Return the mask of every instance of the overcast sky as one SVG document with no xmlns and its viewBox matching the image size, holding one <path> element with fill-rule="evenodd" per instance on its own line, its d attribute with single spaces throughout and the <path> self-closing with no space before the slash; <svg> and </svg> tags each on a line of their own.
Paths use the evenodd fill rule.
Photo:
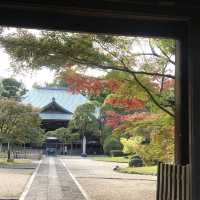
<svg viewBox="0 0 200 200">
<path fill-rule="evenodd" d="M 28 89 L 30 89 L 34 83 L 38 83 L 39 85 L 43 85 L 46 83 L 51 83 L 53 80 L 55 76 L 55 73 L 46 68 L 43 69 L 38 71 L 31 74 L 25 73 L 21 74 L 23 73 L 14 74 L 11 68 L 10 67 L 10 62 L 9 55 L 7 55 L 1 48 L 0 51 L 0 77 L 2 78 L 13 77 L 20 81 L 22 81 Z"/>
</svg>

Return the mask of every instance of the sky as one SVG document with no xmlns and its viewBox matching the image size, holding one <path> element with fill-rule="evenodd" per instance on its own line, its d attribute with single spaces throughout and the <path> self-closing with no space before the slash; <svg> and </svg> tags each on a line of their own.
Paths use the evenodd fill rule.
<svg viewBox="0 0 200 200">
<path fill-rule="evenodd" d="M 0 79 L 5 78 L 12 77 L 24 83 L 25 87 L 30 90 L 34 84 L 35 83 L 36 83 L 41 86 L 45 86 L 46 83 L 52 83 L 56 75 L 55 71 L 51 70 L 50 70 L 46 67 L 44 67 L 40 70 L 34 71 L 36 72 L 28 73 L 23 72 L 15 74 L 10 66 L 10 62 L 11 60 L 8 54 L 1 49 L 0 50 Z M 95 77 L 104 75 L 106 73 L 100 70 L 90 69 L 88 69 L 86 73 L 87 75 L 91 76 L 95 76 Z"/>
<path fill-rule="evenodd" d="M 50 70 L 46 68 L 44 68 L 41 70 L 39 70 L 30 74 L 31 73 L 24 73 L 26 72 L 20 73 L 13 73 L 12 69 L 10 66 L 10 60 L 9 55 L 5 53 L 1 48 L 0 50 L 0 78 L 6 78 L 11 77 L 15 78 L 19 81 L 22 81 L 27 89 L 31 89 L 34 83 L 36 83 L 43 86 L 45 83 L 49 83 L 53 82 L 55 76 L 55 72 Z"/>
<path fill-rule="evenodd" d="M 36 83 L 41 86 L 45 86 L 46 83 L 52 83 L 56 75 L 55 71 L 51 70 L 50 70 L 46 67 L 44 67 L 40 70 L 30 73 L 21 72 L 16 74 L 17 73 L 14 73 L 11 67 L 10 62 L 11 60 L 8 54 L 1 48 L 0 49 L 0 79 L 5 78 L 12 77 L 24 83 L 25 87 L 30 90 L 35 83 Z M 92 69 L 88 69 L 86 73 L 87 75 L 91 76 L 95 76 L 95 77 L 104 75 L 106 73 L 99 70 Z M 17 31 L 17 29 L 15 28 L 8 28 L 10 29 L 5 29 L 5 34 L 8 33 L 13 33 Z M 27 29 L 27 30 L 36 35 L 39 35 L 40 31 L 41 30 L 33 29 Z"/>
<path fill-rule="evenodd" d="M 52 71 L 47 68 L 44 67 L 43 69 L 30 73 L 24 73 L 26 72 L 20 73 L 15 74 L 10 66 L 10 62 L 11 60 L 9 56 L 4 50 L 0 48 L 0 79 L 5 78 L 12 77 L 24 83 L 24 84 L 27 89 L 31 89 L 35 82 L 36 83 L 44 87 L 45 83 L 52 83 L 55 77 L 55 71 Z M 12 33 L 16 31 L 18 29 L 14 28 L 10 28 L 6 30 L 5 29 L 5 33 Z M 35 29 L 27 29 L 31 32 L 37 35 L 39 32 L 39 30 Z"/>
</svg>

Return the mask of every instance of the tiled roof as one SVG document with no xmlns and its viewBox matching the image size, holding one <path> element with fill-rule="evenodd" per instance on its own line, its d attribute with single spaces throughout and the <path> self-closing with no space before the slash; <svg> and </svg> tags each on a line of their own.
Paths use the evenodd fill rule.
<svg viewBox="0 0 200 200">
<path fill-rule="evenodd" d="M 68 91 L 67 92 L 67 88 L 34 88 L 28 92 L 23 96 L 22 101 L 22 102 L 26 104 L 30 104 L 34 107 L 42 109 L 44 107 L 50 103 L 51 103 L 53 98 L 55 98 L 55 102 L 65 109 L 66 110 L 70 111 L 71 113 L 75 113 L 74 112 L 78 106 L 87 102 L 88 102 L 88 99 L 82 95 L 80 94 L 74 94 Z"/>
<path fill-rule="evenodd" d="M 54 114 L 50 113 L 52 114 L 48 113 L 40 113 L 39 115 L 42 120 L 61 120 L 66 121 L 71 120 L 73 115 L 71 114 L 62 114 L 52 113 Z"/>
</svg>

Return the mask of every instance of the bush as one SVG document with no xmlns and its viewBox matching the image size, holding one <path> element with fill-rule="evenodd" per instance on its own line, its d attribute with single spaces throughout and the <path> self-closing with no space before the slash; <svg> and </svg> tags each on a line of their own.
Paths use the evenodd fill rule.
<svg viewBox="0 0 200 200">
<path fill-rule="evenodd" d="M 140 159 L 142 158 L 138 155 L 136 154 L 132 156 L 131 159 Z"/>
<path fill-rule="evenodd" d="M 140 156 L 136 155 L 135 155 L 132 157 L 131 158 L 129 162 L 129 167 L 142 167 L 143 165 L 143 161 Z"/>
<path fill-rule="evenodd" d="M 110 153 L 111 156 L 114 157 L 123 156 L 123 152 L 120 150 L 111 150 Z"/>
<path fill-rule="evenodd" d="M 123 147 L 119 140 L 111 136 L 109 137 L 107 137 L 104 142 L 103 149 L 105 154 L 110 155 L 111 150 L 122 150 Z"/>
</svg>

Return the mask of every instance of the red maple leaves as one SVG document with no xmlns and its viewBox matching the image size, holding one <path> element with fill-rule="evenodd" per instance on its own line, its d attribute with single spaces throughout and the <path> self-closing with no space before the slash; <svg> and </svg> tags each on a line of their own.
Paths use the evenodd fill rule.
<svg viewBox="0 0 200 200">
<path fill-rule="evenodd" d="M 68 86 L 68 90 L 69 90 L 73 92 L 81 92 L 98 96 L 99 95 L 104 91 L 108 91 L 114 95 L 110 96 L 105 99 L 104 104 L 108 104 L 112 106 L 114 108 L 120 108 L 128 113 L 131 113 L 128 111 L 133 111 L 139 109 L 144 109 L 145 105 L 143 101 L 135 97 L 131 97 L 127 98 L 123 96 L 119 96 L 115 94 L 120 87 L 120 82 L 116 80 L 108 79 L 103 79 L 82 75 L 71 71 L 66 77 L 66 82 Z M 120 114 L 112 110 L 109 110 L 105 111 L 105 119 L 104 124 L 114 129 L 120 126 L 125 122 L 130 121 L 142 120 L 143 119 L 149 115 L 147 112 L 143 112 L 131 114 Z"/>
<path fill-rule="evenodd" d="M 175 80 L 169 79 L 165 81 L 163 85 L 163 90 L 167 91 L 168 90 L 173 89 L 175 85 Z"/>
<path fill-rule="evenodd" d="M 94 95 L 98 95 L 103 91 L 107 90 L 108 91 L 116 91 L 119 87 L 119 82 L 115 80 L 109 80 L 94 78 L 96 77 L 85 76 L 75 73 L 74 73 L 67 77 L 66 82 L 68 86 L 68 89 L 73 92 L 83 92 Z"/>
<path fill-rule="evenodd" d="M 137 98 L 118 98 L 112 97 L 107 99 L 106 99 L 104 103 L 109 104 L 115 107 L 120 107 L 128 109 L 143 109 L 144 107 L 144 102 L 141 100 Z"/>
<path fill-rule="evenodd" d="M 135 113 L 133 114 L 122 115 L 113 111 L 107 111 L 105 112 L 106 116 L 105 125 L 114 129 L 116 128 L 125 122 L 131 121 L 135 121 L 142 120 L 148 117 L 151 117 L 151 114 L 146 112 Z"/>
</svg>

